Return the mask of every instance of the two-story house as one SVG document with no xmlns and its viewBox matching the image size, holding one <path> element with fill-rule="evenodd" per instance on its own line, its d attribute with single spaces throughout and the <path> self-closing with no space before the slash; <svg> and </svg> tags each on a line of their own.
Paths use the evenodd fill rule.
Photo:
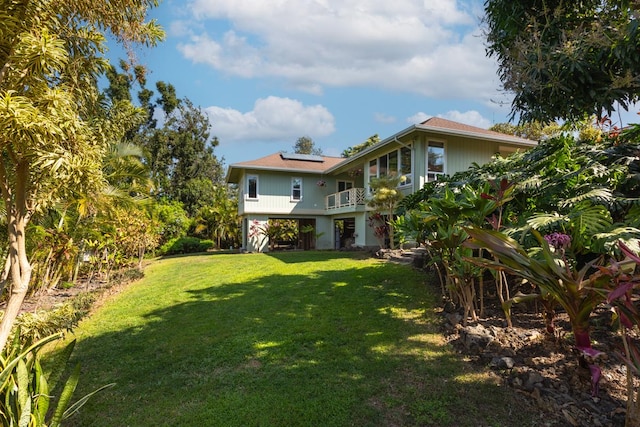
<svg viewBox="0 0 640 427">
<path fill-rule="evenodd" d="M 387 175 L 401 176 L 400 190 L 406 194 L 414 193 L 429 181 L 436 180 L 439 176 L 465 170 L 474 163 L 485 164 L 496 154 L 507 155 L 518 150 L 527 150 L 537 142 L 434 117 L 420 124 L 411 126 L 348 158 L 343 158 L 285 153 L 278 153 L 255 160 L 232 164 L 228 169 L 227 182 L 239 185 L 239 215 L 242 219 L 243 248 L 248 251 L 267 251 L 267 241 L 255 232 L 271 220 L 292 219 L 298 221 L 299 228 L 314 231 L 301 234 L 297 246 L 301 249 L 337 249 L 350 246 L 375 247 L 379 243 L 368 224 L 372 209 L 366 205 L 370 192 L 368 184 L 371 178 Z"/>
</svg>

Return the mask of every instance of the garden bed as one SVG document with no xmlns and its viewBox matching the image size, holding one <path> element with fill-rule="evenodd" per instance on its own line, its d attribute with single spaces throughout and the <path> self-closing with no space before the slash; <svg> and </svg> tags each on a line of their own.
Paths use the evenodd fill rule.
<svg viewBox="0 0 640 427">
<path fill-rule="evenodd" d="M 624 426 L 626 398 L 626 367 L 617 356 L 621 342 L 611 326 L 611 313 L 603 308 L 594 313 L 592 337 L 594 347 L 607 355 L 600 365 L 603 373 L 598 396 L 592 398 L 590 390 L 590 372 L 578 366 L 578 358 L 574 351 L 568 317 L 562 313 L 557 314 L 556 324 L 558 333 L 554 337 L 544 333 L 544 322 L 541 313 L 536 313 L 535 307 L 518 306 L 513 312 L 513 327 L 508 328 L 502 310 L 487 310 L 482 318 L 463 327 L 461 323 L 462 317 L 446 303 L 442 309 L 444 333 L 450 343 L 461 354 L 472 363 L 491 368 L 496 375 L 531 405 L 548 414 L 546 426 Z"/>
</svg>

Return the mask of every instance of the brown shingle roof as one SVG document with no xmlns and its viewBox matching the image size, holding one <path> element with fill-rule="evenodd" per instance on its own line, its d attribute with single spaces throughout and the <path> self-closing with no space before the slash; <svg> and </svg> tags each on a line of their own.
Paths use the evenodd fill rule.
<svg viewBox="0 0 640 427">
<path fill-rule="evenodd" d="M 284 157 L 279 153 L 275 153 L 255 160 L 241 162 L 230 165 L 228 173 L 228 181 L 238 179 L 238 170 L 243 169 L 295 171 L 311 173 L 321 173 L 330 168 L 346 160 L 345 158 L 339 157 L 316 156 L 320 161 L 316 161 L 292 159 Z"/>
<path fill-rule="evenodd" d="M 315 161 L 291 159 L 285 158 L 279 153 L 275 153 L 255 160 L 242 162 L 231 165 L 236 167 L 251 168 L 251 167 L 275 169 L 308 171 L 321 172 L 345 160 L 344 158 L 338 157 L 319 156 L 323 161 Z"/>
<path fill-rule="evenodd" d="M 518 137 L 473 126 L 461 123 L 438 117 L 433 117 L 421 123 L 422 126 L 425 126 L 455 131 L 468 132 L 485 135 L 491 137 L 509 137 L 530 144 L 528 145 L 535 144 L 535 141 L 533 141 Z"/>
</svg>

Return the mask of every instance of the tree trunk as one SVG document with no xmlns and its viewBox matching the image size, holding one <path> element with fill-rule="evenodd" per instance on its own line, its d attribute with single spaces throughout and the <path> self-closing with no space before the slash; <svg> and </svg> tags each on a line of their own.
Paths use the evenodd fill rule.
<svg viewBox="0 0 640 427">
<path fill-rule="evenodd" d="M 0 188 L 5 204 L 8 223 L 9 256 L 11 287 L 11 291 L 4 315 L 0 324 L 0 350 L 4 348 L 9 338 L 15 320 L 18 315 L 28 290 L 31 278 L 32 268 L 29 262 L 26 250 L 26 240 L 25 233 L 29 218 L 29 212 L 27 208 L 27 189 L 29 177 L 29 165 L 27 161 L 16 161 L 15 170 L 15 185 L 11 185 L 8 181 L 8 177 L 2 161 L 0 161 Z M 15 189 L 13 194 L 11 188 Z"/>
<path fill-rule="evenodd" d="M 19 216 L 12 216 L 8 225 L 9 233 L 9 242 L 10 274 L 12 283 L 9 299 L 0 326 L 0 350 L 4 347 L 9 338 L 13 325 L 28 291 L 32 269 L 26 253 L 25 240 L 26 218 L 23 215 Z"/>
</svg>

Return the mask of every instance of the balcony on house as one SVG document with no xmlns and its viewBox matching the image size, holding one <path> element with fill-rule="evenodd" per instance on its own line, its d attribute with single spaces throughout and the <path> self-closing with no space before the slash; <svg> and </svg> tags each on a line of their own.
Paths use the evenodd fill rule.
<svg viewBox="0 0 640 427">
<path fill-rule="evenodd" d="M 327 210 L 332 210 L 344 208 L 355 208 L 359 206 L 365 207 L 366 203 L 365 196 L 366 192 L 364 188 L 351 188 L 340 192 L 326 195 L 325 206 Z"/>
</svg>

